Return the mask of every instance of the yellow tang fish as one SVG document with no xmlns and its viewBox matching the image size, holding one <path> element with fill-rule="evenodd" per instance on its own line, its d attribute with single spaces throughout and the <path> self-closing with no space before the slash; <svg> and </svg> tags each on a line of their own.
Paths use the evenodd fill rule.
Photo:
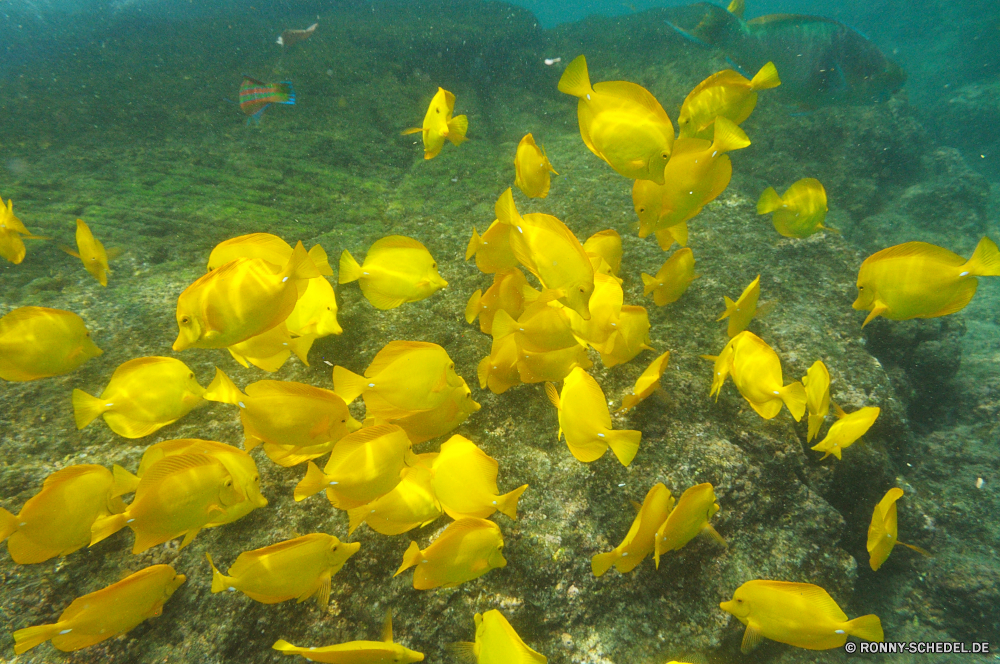
<svg viewBox="0 0 1000 664">
<path fill-rule="evenodd" d="M 807 442 L 811 442 L 817 435 L 830 407 L 830 377 L 828 369 L 822 361 L 817 360 L 807 371 L 807 375 L 801 379 L 806 391 L 808 415 L 808 427 Z"/>
<path fill-rule="evenodd" d="M 835 456 L 838 460 L 842 458 L 842 451 L 851 445 L 867 432 L 880 414 L 880 407 L 864 407 L 850 414 L 846 414 L 840 407 L 834 404 L 835 413 L 838 419 L 829 429 L 825 438 L 810 449 L 825 452 L 820 461 L 831 455 Z"/>
<path fill-rule="evenodd" d="M 431 101 L 424 119 L 422 127 L 410 128 L 403 131 L 402 135 L 421 133 L 425 152 L 424 156 L 425 160 L 432 159 L 440 153 L 446 139 L 456 146 L 467 140 L 468 120 L 465 115 L 453 116 L 455 100 L 454 94 L 439 87 Z"/>
<path fill-rule="evenodd" d="M 340 335 L 343 331 L 337 319 L 338 307 L 333 286 L 326 278 L 321 276 L 309 280 L 305 292 L 301 295 L 292 312 L 285 321 L 287 329 L 293 334 L 300 336 L 310 336 L 318 338 L 334 335 Z"/>
<path fill-rule="evenodd" d="M 972 256 L 968 261 L 949 250 L 922 242 L 909 242 L 882 250 L 865 259 L 860 268 L 857 283 L 859 294 L 852 306 L 856 310 L 870 310 L 862 328 L 880 315 L 893 320 L 937 317 L 954 313 L 964 308 L 975 294 L 978 284 L 976 276 L 1000 276 L 1000 252 L 994 242 L 985 236 L 978 244 Z"/>
<path fill-rule="evenodd" d="M 582 368 L 577 367 L 565 378 L 561 394 L 552 383 L 546 383 L 545 388 L 548 398 L 558 411 L 559 430 L 556 439 L 564 435 L 568 447 L 574 457 L 583 462 L 592 462 L 601 457 L 610 447 L 620 462 L 627 467 L 637 453 L 642 432 L 630 430 L 613 430 L 607 400 L 597 381 Z"/>
<path fill-rule="evenodd" d="M 305 366 L 309 367 L 308 354 L 316 337 L 311 335 L 292 337 L 284 321 L 267 331 L 227 348 L 232 357 L 243 366 L 249 368 L 250 363 L 266 372 L 274 372 L 280 369 L 290 357 L 293 352 Z"/>
<path fill-rule="evenodd" d="M 271 648 L 288 655 L 300 655 L 310 661 L 334 664 L 390 662 L 405 664 L 423 661 L 425 656 L 393 642 L 391 610 L 387 609 L 386 617 L 380 641 L 354 641 L 331 646 L 319 647 L 297 647 L 283 640 L 276 641 Z"/>
<path fill-rule="evenodd" d="M 497 201 L 495 208 L 498 221 L 511 227 L 509 238 L 511 248 L 518 261 L 541 282 L 544 288 L 553 291 L 559 302 L 578 313 L 583 319 L 590 319 L 588 303 L 594 290 L 594 271 L 589 258 L 580 242 L 562 221 L 551 215 L 537 214 L 519 215 L 515 207 L 511 191 L 507 189 Z"/>
<path fill-rule="evenodd" d="M 107 278 L 111 271 L 108 265 L 109 258 L 117 256 L 120 252 L 114 249 L 106 250 L 102 243 L 94 237 L 88 225 L 81 219 L 77 219 L 76 239 L 77 245 L 77 251 L 65 246 L 60 247 L 68 254 L 81 260 L 86 270 L 103 286 L 107 286 Z"/>
<path fill-rule="evenodd" d="M 489 388 L 494 394 L 501 394 L 507 390 L 522 383 L 519 370 L 519 362 L 521 358 L 521 351 L 517 348 L 516 337 L 512 332 L 502 336 L 494 336 L 490 354 L 482 359 L 477 366 L 477 374 L 481 390 Z M 516 325 L 506 312 L 502 312 L 505 318 L 511 326 Z M 587 350 L 581 346 L 584 356 Z"/>
<path fill-rule="evenodd" d="M 670 352 L 667 351 L 653 360 L 636 381 L 631 393 L 624 396 L 621 407 L 615 411 L 616 413 L 626 411 L 633 408 L 653 393 L 660 385 L 660 380 L 669 362 Z"/>
<path fill-rule="evenodd" d="M 498 463 L 468 439 L 457 434 L 441 445 L 440 451 L 431 468 L 431 485 L 445 512 L 455 520 L 474 517 L 484 519 L 499 511 L 512 519 L 516 519 L 518 500 L 527 488 L 525 484 L 503 495 L 498 495 L 497 479 Z"/>
<path fill-rule="evenodd" d="M 872 614 L 850 620 L 824 588 L 811 584 L 764 580 L 753 580 L 745 583 L 736 590 L 732 600 L 720 603 L 721 609 L 737 617 L 746 627 L 741 646 L 742 653 L 748 653 L 759 645 L 761 637 L 809 650 L 823 650 L 843 647 L 848 635 L 872 641 L 882 642 L 884 637 L 879 618 Z"/>
<path fill-rule="evenodd" d="M 658 101 L 648 90 L 634 83 L 622 81 L 603 82 L 591 85 L 585 57 L 581 54 L 568 65 L 558 83 L 558 91 L 578 97 L 578 120 L 583 141 L 593 153 L 604 160 L 616 171 L 627 178 L 650 180 L 662 185 L 664 181 L 664 168 L 671 155 L 674 144 L 674 128 L 668 116 Z"/>
<path fill-rule="evenodd" d="M 245 495 L 247 499 L 227 506 L 222 513 L 216 515 L 204 526 L 208 528 L 215 527 L 236 521 L 255 509 L 267 506 L 268 502 L 261 492 L 259 472 L 254 460 L 248 453 L 233 446 L 215 441 L 196 439 L 177 439 L 162 441 L 147 448 L 143 454 L 138 471 L 140 479 L 153 464 L 165 457 L 170 456 L 195 453 L 206 454 L 215 458 L 223 464 L 234 480 L 234 486 L 238 493 Z"/>
<path fill-rule="evenodd" d="M 399 483 L 402 469 L 415 463 L 410 441 L 399 426 L 382 424 L 364 428 L 341 439 L 334 447 L 322 472 L 312 461 L 308 462 L 307 474 L 294 489 L 294 499 L 300 501 L 324 490 L 331 503 L 336 507 L 343 510 L 364 505 L 389 492 Z"/>
<path fill-rule="evenodd" d="M 867 549 L 870 554 L 870 566 L 873 571 L 877 571 L 887 559 L 896 544 L 900 544 L 926 556 L 932 556 L 929 552 L 920 547 L 897 541 L 897 514 L 896 501 L 905 494 L 901 488 L 892 488 L 885 495 L 874 509 L 867 537 Z"/>
<path fill-rule="evenodd" d="M 834 230 L 822 225 L 828 209 L 825 189 L 819 181 L 813 178 L 804 178 L 791 185 L 781 197 L 771 186 L 761 194 L 757 204 L 757 213 L 761 215 L 771 213 L 773 224 L 778 233 L 785 237 L 804 238 L 822 230 Z"/>
<path fill-rule="evenodd" d="M 120 496 L 135 490 L 138 479 L 116 464 L 112 472 L 100 465 L 72 465 L 47 476 L 40 492 L 28 499 L 17 516 L 0 507 L 0 540 L 7 539 L 7 547 L 12 559 L 18 564 L 40 563 L 55 557 L 66 556 L 90 544 L 92 524 L 99 518 L 124 511 L 125 505 Z"/>
<path fill-rule="evenodd" d="M 672 226 L 654 231 L 654 235 L 661 250 L 667 252 L 676 243 L 683 247 L 687 245 L 689 237 L 689 230 L 686 221 Z"/>
<path fill-rule="evenodd" d="M 72 399 L 77 428 L 81 430 L 101 415 L 111 430 L 121 436 L 132 439 L 146 436 L 178 420 L 204 402 L 205 389 L 199 385 L 193 372 L 182 362 L 174 358 L 153 356 L 134 359 L 121 364 L 115 371 L 100 397 L 94 397 L 79 389 L 73 389 Z"/>
<path fill-rule="evenodd" d="M 25 628 L 14 632 L 15 652 L 21 654 L 48 640 L 60 651 L 75 651 L 128 632 L 150 617 L 159 617 L 163 607 L 178 587 L 186 581 L 185 575 L 176 573 L 172 566 L 160 564 L 145 568 L 112 585 L 75 599 L 62 613 L 56 623 Z"/>
<path fill-rule="evenodd" d="M 642 562 L 654 549 L 654 540 L 657 530 L 673 509 L 675 500 L 668 489 L 661 483 L 657 483 L 649 490 L 632 523 L 630 529 L 621 543 L 610 552 L 594 555 L 591 561 L 593 574 L 599 578 L 614 565 L 620 573 L 630 572 Z"/>
<path fill-rule="evenodd" d="M 685 98 L 678 116 L 679 136 L 683 138 L 713 139 L 712 125 L 718 117 L 723 117 L 738 125 L 750 116 L 757 102 L 757 91 L 774 88 L 781 84 L 776 67 L 772 62 L 767 62 L 751 80 L 732 70 L 726 70 L 715 73 L 698 84 Z"/>
<path fill-rule="evenodd" d="M 656 350 L 649 345 L 650 341 L 649 333 L 650 327 L 647 310 L 642 306 L 627 305 L 622 307 L 616 331 L 603 346 L 598 347 L 603 365 L 608 368 L 625 363 L 631 360 L 644 350 Z"/>
<path fill-rule="evenodd" d="M 495 273 L 493 283 L 485 293 L 478 289 L 470 298 L 466 306 L 465 315 L 466 321 L 471 324 L 478 315 L 481 332 L 492 335 L 492 325 L 495 314 L 500 310 L 507 312 L 512 318 L 517 319 L 523 313 L 526 304 L 525 299 L 526 288 L 531 290 L 523 273 L 518 268 L 512 268 Z"/>
<path fill-rule="evenodd" d="M 509 243 L 510 226 L 495 219 L 483 235 L 479 236 L 474 226 L 472 236 L 469 241 L 465 256 L 466 262 L 475 255 L 477 268 L 486 274 L 495 273 L 514 268 L 519 264 Z"/>
<path fill-rule="evenodd" d="M 673 253 L 665 262 L 654 277 L 643 272 L 641 276 L 644 287 L 644 296 L 653 295 L 654 303 L 658 306 L 664 306 L 678 300 L 687 289 L 692 281 L 700 276 L 694 273 L 695 260 L 691 249 L 685 247 Z"/>
<path fill-rule="evenodd" d="M 497 312 L 493 326 L 494 346 L 489 359 L 488 376 L 502 384 L 506 383 L 508 377 L 513 378 L 507 363 L 512 361 L 517 373 L 517 379 L 511 386 L 519 382 L 530 383 L 562 380 L 575 367 L 591 368 L 592 363 L 587 354 L 586 346 L 581 343 L 573 333 L 566 309 L 539 302 L 529 306 L 516 322 L 505 312 Z M 482 362 L 479 368 L 481 385 L 484 369 Z"/>
<path fill-rule="evenodd" d="M 482 614 L 476 613 L 474 617 L 476 632 L 474 642 L 461 642 L 450 645 L 449 651 L 457 655 L 460 660 L 476 664 L 546 664 L 547 658 L 526 645 L 503 615 L 497 610 L 491 610 Z"/>
<path fill-rule="evenodd" d="M 213 573 L 211 592 L 239 591 L 256 601 L 267 604 L 279 603 L 294 598 L 299 603 L 313 597 L 321 609 L 325 610 L 329 602 L 331 579 L 360 548 L 360 543 L 342 543 L 337 537 L 322 533 L 313 533 L 265 547 L 241 553 L 225 576 L 216 568 L 210 555 L 206 554 Z"/>
<path fill-rule="evenodd" d="M 0 379 L 14 382 L 29 381 L 65 374 L 75 370 L 88 360 L 104 353 L 93 342 L 83 320 L 77 314 L 67 311 L 41 307 L 30 306 L 14 309 L 0 319 Z"/>
<path fill-rule="evenodd" d="M 780 411 L 783 403 L 787 407 L 796 421 L 800 421 L 806 409 L 806 394 L 804 386 L 798 380 L 788 385 L 783 385 L 780 359 L 773 349 L 761 339 L 749 332 L 743 332 L 733 348 L 731 373 L 735 384 L 742 395 L 759 415 L 765 419 L 773 419 Z"/>
<path fill-rule="evenodd" d="M 528 133 L 521 140 L 517 148 L 514 162 L 516 175 L 515 184 L 528 198 L 546 198 L 550 188 L 550 172 L 558 175 L 549 161 L 543 149 L 536 145 L 532 134 Z"/>
<path fill-rule="evenodd" d="M 249 384 L 244 395 L 224 373 L 217 369 L 216 376 L 204 394 L 205 399 L 239 406 L 245 439 L 244 444 L 248 451 L 263 443 L 270 459 L 283 466 L 292 466 L 329 452 L 337 441 L 362 426 L 350 414 L 344 400 L 334 392 L 302 383 L 265 380 Z"/>
<path fill-rule="evenodd" d="M 281 269 L 260 258 L 240 258 L 229 262 L 203 276 L 186 288 L 178 298 L 176 317 L 180 333 L 172 346 L 177 352 L 192 347 L 203 348 L 225 348 L 265 332 L 285 320 L 293 310 L 299 296 L 300 282 L 319 276 L 317 269 L 299 241 L 286 265 Z"/>
<path fill-rule="evenodd" d="M 584 252 L 590 257 L 592 266 L 595 272 L 603 272 L 617 277 L 620 270 L 623 253 L 621 238 L 620 234 L 613 229 L 606 229 L 595 233 L 583 243 Z M 606 269 L 601 268 L 606 265 Z"/>
<path fill-rule="evenodd" d="M 644 238 L 650 234 L 688 221 L 699 213 L 704 206 L 719 196 L 727 187 L 731 179 L 732 167 L 728 152 L 744 148 L 752 143 L 741 129 L 726 118 L 719 118 L 715 124 L 713 141 L 695 138 L 678 139 L 672 155 L 664 170 L 665 184 L 658 186 L 637 181 L 633 188 L 633 200 L 638 211 L 638 201 L 651 201 L 644 204 L 647 210 L 652 210 L 655 214 L 647 213 L 645 222 L 640 216 L 639 238 Z"/>
<path fill-rule="evenodd" d="M 733 356 L 736 342 L 742 338 L 739 334 L 727 343 L 718 356 L 702 355 L 701 358 L 714 362 L 713 373 L 713 381 L 710 390 L 710 397 L 715 396 L 717 402 L 722 387 L 731 373 Z"/>
<path fill-rule="evenodd" d="M 6 207 L 0 197 L 0 256 L 14 264 L 21 264 L 26 254 L 26 250 L 23 239 L 49 239 L 46 237 L 33 235 L 13 213 L 12 208 L 12 199 L 7 199 Z"/>
<path fill-rule="evenodd" d="M 594 289 L 589 302 L 590 318 L 585 320 L 571 309 L 566 309 L 572 331 L 577 338 L 600 350 L 604 348 L 610 338 L 617 330 L 624 298 L 623 290 L 619 278 L 607 273 L 594 273 Z"/>
<path fill-rule="evenodd" d="M 443 514 L 443 508 L 432 487 L 430 467 L 438 453 L 426 453 L 416 456 L 415 465 L 402 469 L 400 481 L 392 491 L 363 506 L 349 509 L 349 534 L 353 533 L 362 523 L 366 523 L 375 531 L 388 536 L 400 534 L 417 527 L 421 527 L 435 520 Z"/>
<path fill-rule="evenodd" d="M 757 311 L 757 305 L 760 295 L 759 274 L 742 292 L 735 302 L 728 297 L 724 295 L 725 310 L 717 320 L 719 321 L 728 318 L 727 334 L 731 338 L 744 331 L 747 327 Z"/>
<path fill-rule="evenodd" d="M 472 392 L 463 380 L 461 385 L 451 390 L 444 401 L 439 405 L 431 410 L 415 412 L 404 417 L 392 418 L 390 422 L 399 426 L 403 429 L 414 445 L 448 433 L 456 428 L 466 420 L 471 414 L 476 412 L 480 409 L 480 405 L 472 399 Z"/>
<path fill-rule="evenodd" d="M 394 235 L 379 239 L 370 247 L 363 264 L 359 265 L 347 250 L 343 251 L 340 260 L 339 283 L 343 284 L 358 281 L 365 297 L 375 308 L 384 310 L 395 308 L 407 302 L 416 302 L 427 298 L 448 285 L 438 272 L 436 262 L 424 245 L 412 238 Z"/>
<path fill-rule="evenodd" d="M 231 261 L 241 258 L 259 258 L 277 266 L 286 265 L 294 253 L 293 247 L 279 237 L 268 233 L 252 233 L 223 241 L 214 247 L 209 257 L 207 269 L 212 271 Z M 320 275 L 333 276 L 333 271 L 328 261 L 328 257 L 324 249 L 318 243 L 307 252 Z"/>
<path fill-rule="evenodd" d="M 713 486 L 709 483 L 703 483 L 688 488 L 680 497 L 675 507 L 657 529 L 655 536 L 655 562 L 658 570 L 660 556 L 664 553 L 681 549 L 692 539 L 702 533 L 708 534 L 725 548 L 729 545 L 710 524 L 710 520 L 720 509 L 715 496 Z"/>
<path fill-rule="evenodd" d="M 393 576 L 397 576 L 409 568 L 416 566 L 413 579 L 413 588 L 421 590 L 443 587 L 454 587 L 462 583 L 478 578 L 492 569 L 504 567 L 508 564 L 502 554 L 503 538 L 499 527 L 491 521 L 477 518 L 466 518 L 452 522 L 427 549 L 421 551 L 418 544 L 412 541 L 404 554 L 402 564 Z"/>
<path fill-rule="evenodd" d="M 181 549 L 191 542 L 203 527 L 225 514 L 227 508 L 247 499 L 245 491 L 234 483 L 233 476 L 220 460 L 205 453 L 187 453 L 164 457 L 150 466 L 144 473 L 136 489 L 134 500 L 124 512 L 99 519 L 93 524 L 91 546 L 122 529 L 127 525 L 135 532 L 135 540 L 132 552 L 136 554 L 183 535 Z"/>
</svg>

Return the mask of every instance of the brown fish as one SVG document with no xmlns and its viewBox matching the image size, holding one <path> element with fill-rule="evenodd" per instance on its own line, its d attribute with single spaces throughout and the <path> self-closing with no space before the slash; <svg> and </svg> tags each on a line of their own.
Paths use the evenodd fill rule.
<svg viewBox="0 0 1000 664">
<path fill-rule="evenodd" d="M 296 43 L 309 39 L 313 34 L 319 23 L 315 23 L 303 30 L 284 30 L 278 38 L 276 43 L 286 48 Z"/>
</svg>

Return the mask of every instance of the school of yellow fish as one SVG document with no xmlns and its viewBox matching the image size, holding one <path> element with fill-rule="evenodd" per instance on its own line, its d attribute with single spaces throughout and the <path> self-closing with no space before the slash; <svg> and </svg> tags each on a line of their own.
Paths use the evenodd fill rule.
<svg viewBox="0 0 1000 664">
<path fill-rule="evenodd" d="M 244 430 L 244 449 L 200 439 L 167 440 L 147 448 L 135 474 L 119 466 L 73 465 L 52 474 L 16 515 L 0 508 L 0 536 L 16 564 L 33 564 L 70 554 L 129 528 L 135 554 L 177 538 L 186 547 L 202 529 L 224 526 L 268 504 L 251 451 L 259 445 L 276 465 L 306 467 L 293 495 L 297 502 L 320 493 L 349 516 L 348 537 L 363 524 L 385 536 L 400 535 L 446 515 L 453 520 L 426 548 L 411 542 L 395 575 L 413 569 L 414 589 L 454 587 L 505 566 L 503 533 L 495 512 L 514 520 L 525 485 L 500 493 L 497 462 L 466 437 L 452 434 L 436 452 L 415 453 L 413 445 L 447 435 L 480 408 L 444 347 L 399 339 L 384 346 L 361 376 L 335 365 L 330 389 L 288 381 L 260 380 L 240 388 L 219 369 L 207 388 L 178 358 L 141 356 L 119 365 L 98 397 L 73 389 L 72 401 L 78 429 L 101 417 L 114 434 L 131 439 L 148 436 L 210 400 L 237 407 Z M 609 228 L 581 242 L 560 219 L 544 213 L 519 214 L 509 188 L 496 200 L 495 219 L 481 235 L 473 228 L 466 255 L 493 283 L 469 297 L 465 318 L 494 340 L 476 372 L 480 388 L 500 394 L 523 383 L 542 383 L 571 456 L 588 464 L 610 451 L 626 467 L 640 453 L 641 431 L 614 429 L 606 395 L 588 371 L 592 347 L 607 368 L 630 361 L 650 347 L 647 309 L 623 302 L 621 236 Z M 726 189 L 734 168 L 729 154 L 751 144 L 739 125 L 753 112 L 758 92 L 780 85 L 779 73 L 770 62 L 750 80 L 729 69 L 705 79 L 685 98 L 678 118 L 679 136 L 657 98 L 637 84 L 621 81 L 592 83 L 582 54 L 566 67 L 557 89 L 576 98 L 580 133 L 586 147 L 633 184 L 633 200 L 640 238 L 653 234 L 662 250 L 681 245 L 653 275 L 642 273 L 644 294 L 663 307 L 680 299 L 697 275 L 687 224 Z M 305 364 L 314 339 L 342 333 L 327 254 L 263 232 L 225 240 L 212 251 L 205 274 L 178 295 L 173 350 L 226 348 L 238 363 L 275 373 L 294 353 Z M 837 419 L 812 449 L 838 459 L 874 425 L 880 410 L 872 405 L 847 414 L 830 399 L 830 370 L 818 359 L 800 381 L 784 382 L 780 357 L 767 342 L 747 329 L 758 310 L 760 275 L 735 299 L 724 299 L 729 342 L 714 356 L 710 395 L 717 398 L 728 377 L 761 418 L 775 418 L 786 407 L 796 422 L 808 414 L 806 441 L 816 440 L 832 405 Z M 969 304 L 980 276 L 1000 276 L 1000 251 L 985 237 L 968 260 L 943 248 L 913 241 L 877 252 L 860 265 L 854 309 L 868 311 L 862 327 L 878 316 L 896 320 L 950 315 Z M 884 637 L 876 615 L 849 619 L 825 590 L 812 584 L 750 579 L 719 606 L 746 626 L 742 647 L 746 653 L 765 638 L 808 649 L 837 648 L 850 636 L 879 641 Z M 222 571 L 208 554 L 212 593 L 239 592 L 260 603 L 329 601 L 332 578 L 361 547 L 326 533 L 312 533 L 241 554 Z M 123 633 L 159 612 L 187 578 L 168 565 L 154 565 L 72 602 L 54 624 L 21 628 L 13 634 L 18 655 L 48 640 L 57 649 L 71 652 Z M 704 533 L 728 547 L 710 521 L 721 508 L 711 484 L 703 482 L 675 496 L 661 483 L 650 488 L 621 544 L 592 558 L 593 575 L 634 570 L 650 554 L 659 559 Z M 25 382 L 67 374 L 101 353 L 78 314 L 29 305 L 0 317 L 0 379 Z M 427 248 L 414 238 L 392 235 L 374 242 L 360 264 L 346 249 L 339 258 L 339 284 L 356 282 L 371 305 L 383 311 L 428 298 L 447 285 Z M 828 198 L 820 181 L 804 177 L 780 195 L 769 186 L 756 204 L 783 237 L 802 238 L 823 230 Z M 475 641 L 456 643 L 452 652 L 468 661 L 544 663 L 547 659 L 524 643 L 499 610 L 474 614 Z M 319 662 L 418 662 L 425 657 L 394 642 L 389 611 L 380 640 L 301 648 L 279 639 L 273 649 Z M 426 160 L 466 141 L 468 118 L 454 115 L 455 95 L 439 87 L 419 128 Z M 528 198 L 546 198 L 555 169 L 529 132 L 516 148 L 515 184 Z M 897 543 L 896 503 L 904 491 L 894 487 L 875 508 L 867 537 L 871 568 L 877 571 Z M 107 250 L 82 219 L 76 220 L 76 249 L 64 247 L 104 287 L 117 250 Z M 0 256 L 17 265 L 26 257 L 25 240 L 39 240 L 0 199 Z M 658 388 L 671 354 L 665 351 L 647 366 L 617 411 L 633 409 Z M 363 423 L 353 419 L 347 406 L 360 397 L 366 410 Z"/>
</svg>

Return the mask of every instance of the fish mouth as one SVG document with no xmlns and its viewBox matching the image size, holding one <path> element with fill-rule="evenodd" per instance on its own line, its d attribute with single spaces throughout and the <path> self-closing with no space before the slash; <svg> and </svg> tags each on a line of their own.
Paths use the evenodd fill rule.
<svg viewBox="0 0 1000 664">
<path fill-rule="evenodd" d="M 192 343 L 184 339 L 183 335 L 179 335 L 173 344 L 171 348 L 175 351 L 182 351 L 186 349 L 191 347 Z"/>
<path fill-rule="evenodd" d="M 748 611 L 740 611 L 741 607 L 736 602 L 731 600 L 732 601 L 721 602 L 719 606 L 723 610 L 737 617 L 742 617 L 749 613 Z"/>
</svg>

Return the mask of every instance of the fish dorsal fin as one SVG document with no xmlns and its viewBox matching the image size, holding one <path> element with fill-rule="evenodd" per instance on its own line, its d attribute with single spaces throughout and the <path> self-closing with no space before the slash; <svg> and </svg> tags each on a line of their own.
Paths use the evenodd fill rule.
<svg viewBox="0 0 1000 664">
<path fill-rule="evenodd" d="M 453 438 L 443 444 L 441 452 L 435 461 L 435 466 L 440 467 L 442 457 L 446 462 L 448 453 L 445 447 L 452 449 L 459 447 L 464 448 L 461 453 L 452 457 L 460 461 L 459 467 L 462 475 L 458 478 L 466 488 L 477 487 L 484 487 L 493 492 L 497 491 L 496 484 L 499 468 L 498 462 L 483 451 L 470 441 L 466 439 L 452 443 Z"/>
<path fill-rule="evenodd" d="M 447 535 L 453 538 L 458 538 L 465 537 L 467 534 L 488 528 L 499 529 L 494 522 L 485 519 L 475 518 L 463 518 L 454 521 L 448 526 L 442 536 Z M 435 541 L 440 541 L 440 537 Z"/>
<path fill-rule="evenodd" d="M 56 485 L 90 473 L 107 470 L 102 466 L 87 464 L 81 465 L 72 465 L 64 468 L 46 477 L 43 483 L 43 488 L 49 488 Z"/>
<path fill-rule="evenodd" d="M 285 396 L 301 396 L 324 399 L 336 398 L 335 400 L 344 401 L 332 391 L 306 384 L 290 381 L 283 381 L 263 380 L 247 385 L 245 389 L 247 395 L 258 397 L 274 395 Z"/>
<path fill-rule="evenodd" d="M 449 114 L 453 113 L 456 99 L 455 95 L 451 92 L 443 89 L 445 100 L 446 106 L 448 110 Z"/>
<path fill-rule="evenodd" d="M 269 85 L 264 82 L 245 74 L 243 76 L 244 84 L 248 81 L 254 85 L 259 86 L 265 86 Z"/>
<path fill-rule="evenodd" d="M 817 612 L 838 622 L 846 622 L 848 617 L 823 587 L 812 584 L 761 580 L 754 583 L 762 587 L 766 587 L 785 594 L 794 594 L 804 598 L 815 608 Z"/>
<path fill-rule="evenodd" d="M 425 246 L 417 240 L 404 236 L 395 235 L 388 236 L 377 241 L 370 247 L 366 255 L 366 259 L 377 256 L 380 252 L 393 249 L 414 249 L 427 251 Z"/>
<path fill-rule="evenodd" d="M 580 382 L 584 392 L 584 398 L 586 402 L 594 404 L 594 409 L 591 415 L 597 418 L 597 420 L 607 428 L 611 429 L 612 425 L 605 395 L 598 382 L 587 372 L 583 371 L 586 377 Z M 601 404 L 603 408 L 597 405 Z"/>
<path fill-rule="evenodd" d="M 327 468 L 334 468 L 341 463 L 360 448 L 369 443 L 384 436 L 393 435 L 400 433 L 406 438 L 405 432 L 397 425 L 385 424 L 376 424 L 361 429 L 346 436 L 336 443 L 327 462 Z"/>
<path fill-rule="evenodd" d="M 209 466 L 215 464 L 223 465 L 212 457 L 203 453 L 184 454 L 167 456 L 151 465 L 142 476 L 136 490 L 137 494 L 142 493 L 144 489 L 159 483 L 166 478 L 174 474 L 196 468 Z"/>
<path fill-rule="evenodd" d="M 294 550 L 301 547 L 313 544 L 317 538 L 330 537 L 322 533 L 313 533 L 281 542 L 264 548 L 241 553 L 235 562 L 228 570 L 228 576 L 238 576 L 244 571 L 252 567 L 255 562 L 265 557 Z"/>
<path fill-rule="evenodd" d="M 435 344 L 424 342 L 397 340 L 389 343 L 379 351 L 363 374 L 367 377 L 373 377 L 379 374 L 400 358 L 409 353 L 416 351 L 423 351 L 441 347 Z"/>
<path fill-rule="evenodd" d="M 615 97 L 633 102 L 651 112 L 659 119 L 672 127 L 671 121 L 660 103 L 647 89 L 637 84 L 626 81 L 608 81 L 594 84 L 593 87 L 596 92 L 603 95 L 611 95 Z"/>
<path fill-rule="evenodd" d="M 846 417 L 847 413 L 836 403 L 831 400 L 830 404 L 833 408 L 835 414 L 838 419 Z"/>
<path fill-rule="evenodd" d="M 391 608 L 387 608 L 385 618 L 383 622 L 380 638 L 381 641 L 387 643 L 393 643 L 392 613 Z"/>
<path fill-rule="evenodd" d="M 929 243 L 918 241 L 911 241 L 882 250 L 871 256 L 866 260 L 874 260 L 899 259 L 917 256 L 926 257 L 932 257 L 944 263 L 958 267 L 966 263 L 966 259 L 949 250 Z"/>
</svg>

